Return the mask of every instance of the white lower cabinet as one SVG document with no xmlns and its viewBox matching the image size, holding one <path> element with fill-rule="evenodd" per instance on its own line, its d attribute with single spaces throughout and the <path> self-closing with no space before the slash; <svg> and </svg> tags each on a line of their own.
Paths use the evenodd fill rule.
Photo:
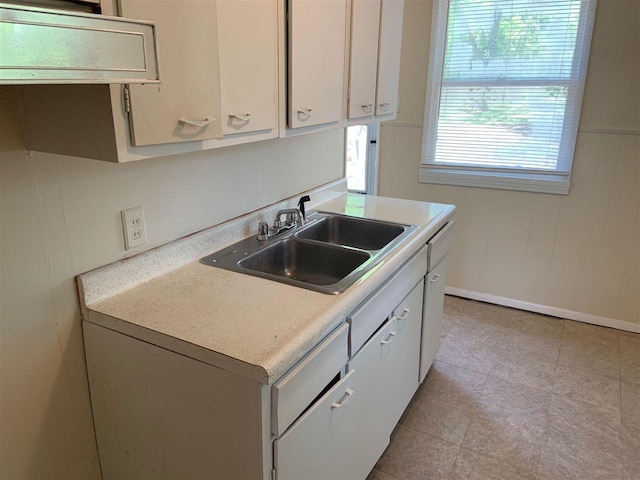
<svg viewBox="0 0 640 480">
<path fill-rule="evenodd" d="M 429 272 L 426 278 L 425 287 L 423 320 L 421 353 L 420 362 L 420 384 L 426 376 L 426 375 L 435 358 L 441 342 L 442 323 L 445 286 L 446 262 L 446 257 L 440 261 L 436 267 Z"/>
<path fill-rule="evenodd" d="M 384 312 L 378 312 L 382 325 L 348 364 L 348 373 L 295 422 L 290 429 L 275 442 L 275 456 L 274 463 L 277 480 L 292 479 L 365 479 L 389 443 L 390 435 L 416 390 L 418 386 L 418 378 L 424 282 L 422 279 L 387 318 Z"/>
<path fill-rule="evenodd" d="M 431 364 L 440 344 L 446 253 L 452 238 L 452 224 L 448 224 L 345 318 L 338 319 L 334 329 L 274 383 L 265 385 L 98 325 L 101 316 L 93 311 L 84 325 L 85 348 L 98 446 L 104 480 L 138 478 L 205 478 L 281 480 L 364 480 L 389 444 L 391 434 Z"/>
<path fill-rule="evenodd" d="M 418 375 L 420 348 L 420 332 L 422 317 L 423 287 L 424 282 L 420 281 L 402 303 L 395 309 L 394 313 L 380 330 L 365 345 L 349 364 L 349 368 L 363 372 L 367 379 L 364 392 L 369 399 L 369 418 L 378 418 L 380 423 L 384 424 L 384 432 L 388 438 L 418 387 Z"/>
<path fill-rule="evenodd" d="M 388 444 L 389 436 L 385 435 L 384 422 L 369 415 L 369 404 L 371 400 L 366 394 L 367 372 L 353 369 L 313 405 L 282 437 L 275 441 L 274 454 L 274 464 L 277 479 L 308 480 L 365 479 L 367 475 Z"/>
<path fill-rule="evenodd" d="M 424 294 L 423 319 L 421 335 L 420 378 L 420 383 L 423 382 L 434 360 L 441 343 L 441 338 L 445 289 L 446 261 L 447 254 L 453 242 L 454 234 L 454 221 L 449 221 L 429 241 L 427 245 L 428 249 L 427 274 L 425 279 Z"/>
</svg>

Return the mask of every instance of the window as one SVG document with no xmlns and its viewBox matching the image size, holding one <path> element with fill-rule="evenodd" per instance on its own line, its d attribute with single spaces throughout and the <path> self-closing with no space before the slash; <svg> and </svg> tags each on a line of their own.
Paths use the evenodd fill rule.
<svg viewBox="0 0 640 480">
<path fill-rule="evenodd" d="M 567 194 L 568 190 L 596 4 L 596 0 L 434 0 L 430 69 L 427 84 L 420 181 L 424 182 Z"/>
<path fill-rule="evenodd" d="M 350 192 L 376 195 L 377 180 L 377 139 L 378 123 L 371 123 L 373 124 L 351 126 L 346 128 L 346 135 L 345 168 L 347 180 L 347 187 Z"/>
</svg>

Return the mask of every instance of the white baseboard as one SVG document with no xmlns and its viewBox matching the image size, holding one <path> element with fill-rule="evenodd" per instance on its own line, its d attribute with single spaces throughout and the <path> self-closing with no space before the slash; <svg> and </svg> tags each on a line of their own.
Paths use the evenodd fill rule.
<svg viewBox="0 0 640 480">
<path fill-rule="evenodd" d="M 509 307 L 577 321 L 636 333 L 640 333 L 640 324 L 636 323 L 569 310 L 548 306 L 526 302 L 498 296 L 446 286 L 445 293 L 451 295 Z"/>
</svg>

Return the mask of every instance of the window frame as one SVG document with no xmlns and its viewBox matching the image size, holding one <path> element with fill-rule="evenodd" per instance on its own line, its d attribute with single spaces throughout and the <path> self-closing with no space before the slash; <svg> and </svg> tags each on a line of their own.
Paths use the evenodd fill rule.
<svg viewBox="0 0 640 480">
<path fill-rule="evenodd" d="M 437 127 L 443 79 L 449 8 L 449 0 L 434 0 L 433 4 L 428 73 L 426 91 L 419 182 L 428 183 L 500 189 L 558 194 L 569 194 L 571 172 L 577 137 L 581 107 L 596 9 L 597 0 L 582 0 L 579 26 L 577 35 L 578 45 L 574 52 L 571 80 L 558 79 L 556 83 L 565 83 L 576 89 L 574 108 L 565 110 L 561 147 L 558 164 L 563 170 L 543 172 L 525 168 L 509 168 L 435 164 L 434 159 L 437 137 Z M 503 86 L 504 82 L 496 81 L 492 84 Z M 522 83 L 537 83 L 533 80 Z M 477 82 L 487 83 L 486 79 Z"/>
<path fill-rule="evenodd" d="M 345 178 L 346 176 L 346 163 L 348 156 L 348 128 L 363 126 L 367 128 L 367 132 L 365 156 L 365 170 L 364 174 L 365 190 L 351 189 L 347 189 L 351 193 L 357 193 L 367 195 L 377 195 L 378 173 L 378 142 L 380 122 L 370 122 L 372 123 L 352 125 L 345 127 Z"/>
</svg>

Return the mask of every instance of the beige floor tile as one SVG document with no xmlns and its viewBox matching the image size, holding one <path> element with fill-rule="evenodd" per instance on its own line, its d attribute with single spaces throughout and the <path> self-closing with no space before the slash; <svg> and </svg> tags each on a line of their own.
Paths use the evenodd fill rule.
<svg viewBox="0 0 640 480">
<path fill-rule="evenodd" d="M 381 471 L 374 468 L 367 477 L 367 479 L 365 480 L 402 480 L 395 477 L 393 476 Z"/>
<path fill-rule="evenodd" d="M 404 480 L 437 478 L 446 474 L 450 471 L 459 450 L 458 446 L 441 440 L 429 435 L 401 425 L 397 429 L 391 443 L 378 462 L 375 468 L 383 472 Z"/>
<path fill-rule="evenodd" d="M 579 402 L 575 402 L 554 394 L 551 404 L 547 421 L 546 439 L 542 447 L 538 469 L 539 477 L 546 479 L 563 478 L 580 480 L 599 479 L 622 479 L 622 453 L 620 413 L 614 410 Z"/>
<path fill-rule="evenodd" d="M 598 437 L 575 437 L 563 431 L 554 431 L 548 434 L 542 448 L 537 471 L 540 479 L 605 480 L 611 480 L 622 479 L 623 470 L 621 452 L 618 447 L 612 446 Z"/>
<path fill-rule="evenodd" d="M 455 314 L 449 313 L 445 310 L 443 314 L 443 329 L 446 329 L 448 331 L 454 326 L 466 328 L 473 328 L 479 325 L 480 323 L 471 317 L 463 314 Z"/>
<path fill-rule="evenodd" d="M 458 404 L 451 402 L 442 402 L 432 398 L 427 394 L 418 394 L 409 406 L 401 422 L 406 426 L 414 429 L 434 436 L 440 439 L 459 445 L 461 444 L 473 415 L 474 409 L 464 404 Z"/>
<path fill-rule="evenodd" d="M 640 335 L 514 310 L 446 295 L 442 346 L 435 362 L 402 419 L 389 447 L 367 480 L 512 480 L 608 479 L 640 480 Z"/>
<path fill-rule="evenodd" d="M 567 340 L 577 340 L 585 343 L 598 345 L 606 347 L 611 345 L 619 349 L 619 344 L 620 334 L 618 330 L 613 329 L 570 320 L 565 320 L 564 325 L 564 333 L 563 338 Z"/>
<path fill-rule="evenodd" d="M 436 358 L 438 360 L 482 373 L 488 373 L 496 362 L 497 356 L 494 350 L 494 346 L 498 340 L 498 336 L 495 331 L 496 327 L 485 325 L 481 325 L 471 328 L 466 328 L 455 325 L 450 328 L 446 337 L 442 343 Z"/>
<path fill-rule="evenodd" d="M 451 327 L 451 323 L 449 323 L 446 321 L 444 315 L 443 318 L 443 322 L 441 332 L 441 343 L 447 335 Z"/>
<path fill-rule="evenodd" d="M 477 411 L 468 429 L 462 445 L 463 447 L 492 457 L 517 467 L 534 471 L 536 469 L 545 432 L 546 416 L 546 411 L 540 410 L 531 412 L 503 415 L 505 414 Z"/>
<path fill-rule="evenodd" d="M 475 301 L 466 306 L 466 311 L 468 315 L 479 322 L 501 326 L 508 322 L 513 314 L 513 310 L 509 308 L 498 305 Z"/>
<path fill-rule="evenodd" d="M 561 344 L 561 340 L 552 338 L 538 337 L 523 333 L 506 329 L 509 331 L 503 331 L 497 342 L 496 349 L 496 353 L 502 358 L 521 360 L 526 360 L 532 363 L 543 362 L 557 364 L 559 356 Z"/>
<path fill-rule="evenodd" d="M 536 480 L 536 476 L 533 472 L 521 469 L 487 456 L 462 448 L 457 457 L 451 473 L 447 476 L 447 480 Z"/>
<path fill-rule="evenodd" d="M 424 394 L 432 398 L 442 402 L 458 405 L 464 405 L 473 409 L 477 406 L 488 377 L 487 375 L 470 370 L 445 363 L 436 361 L 432 366 L 425 381 L 418 390 L 419 394 Z"/>
<path fill-rule="evenodd" d="M 620 343 L 621 379 L 624 381 L 637 384 L 640 384 L 640 335 L 633 335 L 620 335 Z"/>
<path fill-rule="evenodd" d="M 640 338 L 640 333 L 636 333 L 628 331 L 620 330 L 619 329 L 619 333 L 621 337 L 624 336 L 634 338 Z"/>
<path fill-rule="evenodd" d="M 636 428 L 640 429 L 640 385 L 622 382 L 621 387 L 621 403 L 622 419 L 625 424 L 628 424 Z"/>
<path fill-rule="evenodd" d="M 620 351 L 618 345 L 595 343 L 590 343 L 581 339 L 570 339 L 564 338 L 561 345 L 558 363 L 560 365 L 614 378 L 620 378 Z"/>
<path fill-rule="evenodd" d="M 478 411 L 490 412 L 505 415 L 511 415 L 524 414 L 538 412 L 547 413 L 551 399 L 551 392 L 544 390 L 530 387 L 516 383 L 497 378 L 490 377 L 487 381 L 486 385 L 479 402 Z"/>
<path fill-rule="evenodd" d="M 457 314 L 467 314 L 469 307 L 473 302 L 470 300 L 450 295 L 445 295 L 444 300 L 444 310 L 446 313 Z"/>
<path fill-rule="evenodd" d="M 513 356 L 504 358 L 495 363 L 489 374 L 494 377 L 500 378 L 527 386 L 547 390 L 551 390 L 553 387 L 556 369 L 556 364 L 547 362 L 537 361 L 532 361 L 530 358 Z"/>
<path fill-rule="evenodd" d="M 619 410 L 599 406 L 573 400 L 554 394 L 551 400 L 547 423 L 549 431 L 553 430 L 562 431 L 577 438 L 582 437 L 601 437 L 613 444 L 620 444 L 621 414 Z"/>
<path fill-rule="evenodd" d="M 620 380 L 563 366 L 558 366 L 556 373 L 555 382 L 553 393 L 563 396 L 572 400 L 584 402 L 608 408 L 612 408 L 619 412 L 620 408 Z"/>
<path fill-rule="evenodd" d="M 513 314 L 511 318 L 511 328 L 520 332 L 534 336 L 558 340 L 562 339 L 564 328 L 564 320 L 554 317 L 534 313 L 520 310 L 513 310 Z"/>
<path fill-rule="evenodd" d="M 627 479 L 640 480 L 640 429 L 634 427 L 626 424 L 623 419 L 622 432 L 622 442 L 623 460 L 624 472 Z"/>
</svg>

